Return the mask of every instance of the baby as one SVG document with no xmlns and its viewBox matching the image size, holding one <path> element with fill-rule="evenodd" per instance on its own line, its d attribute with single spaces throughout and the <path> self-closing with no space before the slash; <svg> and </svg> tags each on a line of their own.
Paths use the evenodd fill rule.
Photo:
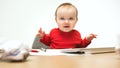
<svg viewBox="0 0 120 68">
<path fill-rule="evenodd" d="M 58 49 L 73 48 L 84 48 L 88 46 L 94 38 L 96 38 L 97 35 L 95 34 L 90 34 L 83 39 L 82 40 L 80 32 L 74 29 L 75 26 L 78 20 L 78 12 L 76 7 L 70 3 L 62 3 L 61 6 L 60 4 L 56 10 L 55 15 L 55 20 L 58 26 L 58 28 L 53 28 L 50 32 L 49 34 L 46 34 L 42 29 L 41 27 L 40 30 L 39 30 L 37 35 L 40 39 L 40 43 L 41 42 L 47 45 L 48 47 L 49 45 L 51 49 Z"/>
</svg>

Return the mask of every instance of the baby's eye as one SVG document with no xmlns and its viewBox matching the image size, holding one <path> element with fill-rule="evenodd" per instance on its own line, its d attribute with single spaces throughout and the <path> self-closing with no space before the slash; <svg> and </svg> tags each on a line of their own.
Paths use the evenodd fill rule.
<svg viewBox="0 0 120 68">
<path fill-rule="evenodd" d="M 69 20 L 73 20 L 72 16 L 70 19 L 69 17 Z"/>
<path fill-rule="evenodd" d="M 64 18 L 60 18 L 62 20 L 66 20 Z"/>
</svg>

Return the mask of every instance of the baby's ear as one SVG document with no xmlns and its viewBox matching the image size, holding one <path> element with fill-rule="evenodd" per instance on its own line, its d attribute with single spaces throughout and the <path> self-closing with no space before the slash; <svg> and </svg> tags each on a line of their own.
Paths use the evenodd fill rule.
<svg viewBox="0 0 120 68">
<path fill-rule="evenodd" d="M 78 20 L 78 18 L 76 18 L 76 23 Z"/>
<path fill-rule="evenodd" d="M 55 21 L 57 22 L 57 17 L 55 17 Z"/>
</svg>

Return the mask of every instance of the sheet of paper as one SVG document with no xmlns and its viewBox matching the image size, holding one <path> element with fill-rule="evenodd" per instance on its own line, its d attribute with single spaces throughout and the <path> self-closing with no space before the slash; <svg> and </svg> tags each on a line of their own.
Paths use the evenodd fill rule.
<svg viewBox="0 0 120 68">
<path fill-rule="evenodd" d="M 81 48 L 67 49 L 47 49 L 46 52 L 42 51 L 39 49 L 38 48 L 38 52 L 30 52 L 30 55 L 45 55 L 49 56 L 56 55 L 74 55 L 72 56 L 79 55 L 84 55 L 97 54 L 107 53 L 111 53 L 115 51 L 114 48 L 115 47 L 106 47 L 102 48 Z M 83 53 L 78 53 L 80 52 L 85 52 Z"/>
<path fill-rule="evenodd" d="M 39 50 L 37 51 L 39 52 L 30 52 L 30 55 L 45 55 L 49 56 L 58 55 L 69 55 L 67 56 L 72 55 L 70 56 L 81 55 L 79 54 L 69 54 L 62 51 L 66 50 L 64 51 L 69 50 L 73 50 L 75 53 L 76 49 L 47 49 L 46 52 Z"/>
</svg>

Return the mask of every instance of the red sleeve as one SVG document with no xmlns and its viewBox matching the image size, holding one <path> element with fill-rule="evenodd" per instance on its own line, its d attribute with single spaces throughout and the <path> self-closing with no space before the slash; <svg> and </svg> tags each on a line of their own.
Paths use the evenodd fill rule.
<svg viewBox="0 0 120 68">
<path fill-rule="evenodd" d="M 82 43 L 82 48 L 84 48 L 88 46 L 91 42 L 92 41 L 89 41 L 85 38 L 83 39 L 81 45 Z"/>
<path fill-rule="evenodd" d="M 40 42 L 44 43 L 44 44 L 49 46 L 51 41 L 50 40 L 50 36 L 46 34 L 45 34 L 43 38 L 39 40 L 41 41 Z"/>
<path fill-rule="evenodd" d="M 84 48 L 88 46 L 91 42 L 90 40 L 89 42 L 86 38 L 86 37 L 82 39 L 81 34 L 80 32 L 76 31 L 76 35 L 74 36 L 78 36 L 76 37 L 80 39 L 79 42 L 80 40 L 80 45 L 76 46 L 79 48 Z"/>
</svg>

